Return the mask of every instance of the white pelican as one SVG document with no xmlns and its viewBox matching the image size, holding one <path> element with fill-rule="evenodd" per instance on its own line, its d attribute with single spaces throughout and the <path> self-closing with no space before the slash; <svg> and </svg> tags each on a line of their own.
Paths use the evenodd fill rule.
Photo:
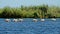
<svg viewBox="0 0 60 34">
<path fill-rule="evenodd" d="M 6 22 L 9 22 L 11 20 L 9 19 L 5 19 Z"/>
<path fill-rule="evenodd" d="M 35 22 L 39 21 L 37 19 L 33 19 L 34 23 Z"/>
<path fill-rule="evenodd" d="M 42 22 L 46 20 L 45 19 L 41 19 Z"/>
<path fill-rule="evenodd" d="M 51 19 L 54 21 L 56 21 L 56 19 L 54 18 Z"/>
<path fill-rule="evenodd" d="M 14 22 L 18 22 L 18 19 L 13 19 Z"/>
<path fill-rule="evenodd" d="M 22 22 L 24 20 L 22 19 L 18 19 L 18 21 Z"/>
</svg>

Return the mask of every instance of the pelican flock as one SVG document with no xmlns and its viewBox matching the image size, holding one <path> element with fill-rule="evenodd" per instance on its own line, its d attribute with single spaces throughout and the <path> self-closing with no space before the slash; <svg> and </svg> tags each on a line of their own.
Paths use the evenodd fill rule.
<svg viewBox="0 0 60 34">
<path fill-rule="evenodd" d="M 13 22 L 23 22 L 23 19 L 19 19 L 21 18 L 17 19 L 13 19 Z M 6 22 L 10 22 L 12 20 L 8 19 L 5 19 Z M 39 20 L 37 19 L 33 19 L 33 22 L 37 22 Z M 53 21 L 56 21 L 56 19 L 54 18 L 50 19 Z M 41 19 L 42 22 L 46 21 L 44 20 L 46 19 Z"/>
</svg>

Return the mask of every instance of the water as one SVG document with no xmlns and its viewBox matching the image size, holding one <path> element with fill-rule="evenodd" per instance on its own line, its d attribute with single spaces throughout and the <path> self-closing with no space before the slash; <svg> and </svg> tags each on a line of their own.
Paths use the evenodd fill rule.
<svg viewBox="0 0 60 34">
<path fill-rule="evenodd" d="M 13 22 L 11 18 L 11 22 L 5 22 L 4 19 L 0 19 L 0 34 L 60 34 L 60 18 L 57 18 L 57 21 L 53 21 L 50 19 L 45 19 L 45 21 L 43 22 L 40 21 L 40 19 L 38 19 L 38 22 L 33 22 L 33 19 L 32 21 L 33 18 L 24 18 L 24 21 L 22 22 Z"/>
</svg>

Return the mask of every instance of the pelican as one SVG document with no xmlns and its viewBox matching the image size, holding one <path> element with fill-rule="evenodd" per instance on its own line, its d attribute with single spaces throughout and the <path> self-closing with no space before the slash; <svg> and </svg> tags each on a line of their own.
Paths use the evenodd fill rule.
<svg viewBox="0 0 60 34">
<path fill-rule="evenodd" d="M 34 23 L 35 22 L 39 21 L 37 19 L 33 19 Z"/>
<path fill-rule="evenodd" d="M 42 22 L 46 20 L 45 19 L 41 19 Z"/>
<path fill-rule="evenodd" d="M 13 19 L 14 22 L 18 22 L 18 19 Z"/>
<path fill-rule="evenodd" d="M 56 21 L 56 19 L 54 18 L 51 19 L 54 21 Z"/>
<path fill-rule="evenodd" d="M 24 20 L 22 19 L 18 19 L 18 21 L 22 22 Z"/>
<path fill-rule="evenodd" d="M 11 20 L 9 19 L 5 19 L 6 22 L 9 22 Z"/>
</svg>

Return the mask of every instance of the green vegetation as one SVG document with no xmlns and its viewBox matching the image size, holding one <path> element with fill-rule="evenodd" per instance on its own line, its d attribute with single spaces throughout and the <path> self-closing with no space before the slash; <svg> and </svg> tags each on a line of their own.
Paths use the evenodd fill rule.
<svg viewBox="0 0 60 34">
<path fill-rule="evenodd" d="M 0 18 L 51 18 L 55 17 L 56 18 L 60 17 L 60 7 L 54 6 L 50 6 L 50 7 L 47 5 L 42 5 L 40 6 L 33 6 L 25 7 L 27 6 L 22 6 L 18 8 L 14 8 L 8 7 L 0 8 Z"/>
</svg>

